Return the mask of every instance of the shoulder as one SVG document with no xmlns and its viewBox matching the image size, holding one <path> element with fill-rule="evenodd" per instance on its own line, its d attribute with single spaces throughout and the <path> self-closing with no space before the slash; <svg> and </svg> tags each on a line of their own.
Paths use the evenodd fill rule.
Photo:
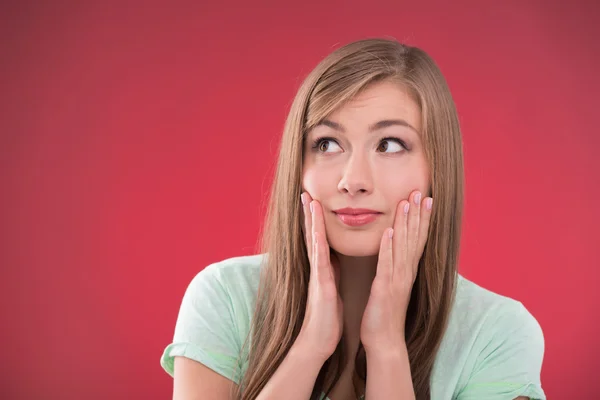
<svg viewBox="0 0 600 400">
<path fill-rule="evenodd" d="M 172 343 L 167 346 L 161 359 L 161 365 L 173 376 L 175 356 L 184 356 L 202 363 L 234 381 L 237 371 L 237 357 L 244 342 L 250 331 L 250 323 L 253 313 L 263 255 L 258 255 L 233 257 L 209 264 L 199 271 L 191 280 L 183 296 L 176 323 Z"/>
<path fill-rule="evenodd" d="M 255 292 L 258 287 L 261 269 L 265 256 L 263 253 L 257 255 L 235 256 L 212 263 L 206 266 L 195 275 L 190 283 L 190 287 L 195 287 L 212 286 L 221 291 L 237 291 L 243 289 Z"/>
<path fill-rule="evenodd" d="M 543 338 L 541 327 L 536 319 L 520 301 L 494 292 L 482 287 L 459 274 L 452 318 L 463 326 L 467 326 L 481 334 L 487 333 L 508 335 L 520 332 L 527 335 L 534 334 Z"/>
<path fill-rule="evenodd" d="M 543 396 L 539 380 L 544 350 L 544 337 L 540 324 L 528 309 L 518 300 L 490 291 L 459 275 L 454 300 L 449 319 L 448 326 L 439 351 L 434 368 L 436 379 L 454 388 L 453 393 L 447 395 L 453 398 L 468 398 L 469 393 L 478 398 L 496 398 L 493 390 L 513 388 L 509 392 L 517 394 L 511 398 L 515 398 L 530 391 Z M 454 365 L 452 370 L 447 370 L 446 365 Z M 457 396 L 460 391 L 462 396 Z"/>
<path fill-rule="evenodd" d="M 209 264 L 198 273 L 205 271 L 210 271 L 209 273 L 221 276 L 232 274 L 237 274 L 241 273 L 244 275 L 252 274 L 261 267 L 262 263 L 266 256 L 265 254 L 259 254 L 253 255 L 236 256 L 228 258 L 215 262 Z"/>
<path fill-rule="evenodd" d="M 197 321 L 200 317 L 212 321 L 219 319 L 223 324 L 228 321 L 232 324 L 241 325 L 236 328 L 242 333 L 246 331 L 248 323 L 253 313 L 259 286 L 262 263 L 264 256 L 260 255 L 241 256 L 233 257 L 209 264 L 197 273 L 192 279 L 185 292 L 181 308 L 180 317 L 191 316 Z"/>
<path fill-rule="evenodd" d="M 471 348 L 470 356 L 491 343 L 503 343 L 503 349 L 524 345 L 530 346 L 530 352 L 534 351 L 543 352 L 544 344 L 544 338 L 542 328 L 531 312 L 518 300 L 490 291 L 459 275 L 458 280 L 455 300 L 451 312 L 448 330 L 449 335 L 460 338 L 459 342 L 463 348 Z"/>
</svg>

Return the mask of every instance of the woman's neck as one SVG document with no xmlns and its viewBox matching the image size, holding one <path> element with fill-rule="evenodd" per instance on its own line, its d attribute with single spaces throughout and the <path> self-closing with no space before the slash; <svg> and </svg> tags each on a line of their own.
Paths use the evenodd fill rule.
<svg viewBox="0 0 600 400">
<path fill-rule="evenodd" d="M 351 347 L 357 347 L 360 339 L 360 327 L 362 316 L 369 298 L 371 286 L 376 273 L 378 256 L 358 257 L 347 256 L 337 253 L 340 264 L 340 277 L 339 290 L 343 303 L 344 325 L 344 331 Z"/>
</svg>

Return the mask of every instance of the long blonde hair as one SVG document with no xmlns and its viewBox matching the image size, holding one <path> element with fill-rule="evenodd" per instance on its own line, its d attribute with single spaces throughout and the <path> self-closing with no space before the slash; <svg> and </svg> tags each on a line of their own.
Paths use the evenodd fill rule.
<svg viewBox="0 0 600 400">
<path fill-rule="evenodd" d="M 435 358 L 445 330 L 455 291 L 464 194 L 462 139 L 456 109 L 447 84 L 437 65 L 423 50 L 388 39 L 364 39 L 346 45 L 334 51 L 318 64 L 301 85 L 294 100 L 285 124 L 269 205 L 260 243 L 260 251 L 265 254 L 251 331 L 242 349 L 242 354 L 250 339 L 252 344 L 247 357 L 247 367 L 234 398 L 243 400 L 256 398 L 282 362 L 299 333 L 305 313 L 310 266 L 303 234 L 303 216 L 300 202 L 304 140 L 306 133 L 317 123 L 373 82 L 389 78 L 407 89 L 420 108 L 422 117 L 422 140 L 430 169 L 431 195 L 435 199 L 430 224 L 428 240 L 421 258 L 408 309 L 405 333 L 413 384 L 417 399 L 430 399 L 430 377 Z M 345 362 L 342 339 L 333 355 L 325 362 L 316 380 L 311 399 L 319 399 L 322 392 L 329 393 L 339 378 Z M 366 379 L 366 365 L 364 351 L 361 345 L 355 364 L 360 378 Z"/>
</svg>

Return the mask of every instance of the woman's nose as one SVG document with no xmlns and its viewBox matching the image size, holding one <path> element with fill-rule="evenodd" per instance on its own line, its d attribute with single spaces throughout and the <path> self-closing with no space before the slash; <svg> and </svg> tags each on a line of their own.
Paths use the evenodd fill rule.
<svg viewBox="0 0 600 400">
<path fill-rule="evenodd" d="M 345 166 L 342 175 L 342 177 L 338 185 L 338 190 L 345 192 L 351 195 L 354 195 L 361 192 L 371 192 L 373 189 L 373 183 L 370 165 L 366 157 L 359 155 L 352 155 Z"/>
</svg>

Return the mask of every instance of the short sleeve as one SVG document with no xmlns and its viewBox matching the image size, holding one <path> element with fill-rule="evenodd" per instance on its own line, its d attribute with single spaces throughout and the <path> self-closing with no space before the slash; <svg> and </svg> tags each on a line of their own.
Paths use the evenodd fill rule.
<svg viewBox="0 0 600 400">
<path fill-rule="evenodd" d="M 482 340 L 480 350 L 473 355 L 477 357 L 473 370 L 467 383 L 457 396 L 457 400 L 473 400 L 477 399 L 496 400 L 511 400 L 523 395 L 532 399 L 546 399 L 540 379 L 545 344 L 542 330 L 538 322 L 520 302 L 512 301 L 488 318 L 479 336 Z"/>
<path fill-rule="evenodd" d="M 179 311 L 174 332 L 173 342 L 166 347 L 160 361 L 162 366 L 170 375 L 174 377 L 174 356 L 183 356 L 199 362 L 223 376 L 239 384 L 239 370 L 238 360 L 240 345 L 233 321 L 231 298 L 219 277 L 218 264 L 211 264 L 205 268 L 194 277 L 185 291 Z"/>
</svg>

